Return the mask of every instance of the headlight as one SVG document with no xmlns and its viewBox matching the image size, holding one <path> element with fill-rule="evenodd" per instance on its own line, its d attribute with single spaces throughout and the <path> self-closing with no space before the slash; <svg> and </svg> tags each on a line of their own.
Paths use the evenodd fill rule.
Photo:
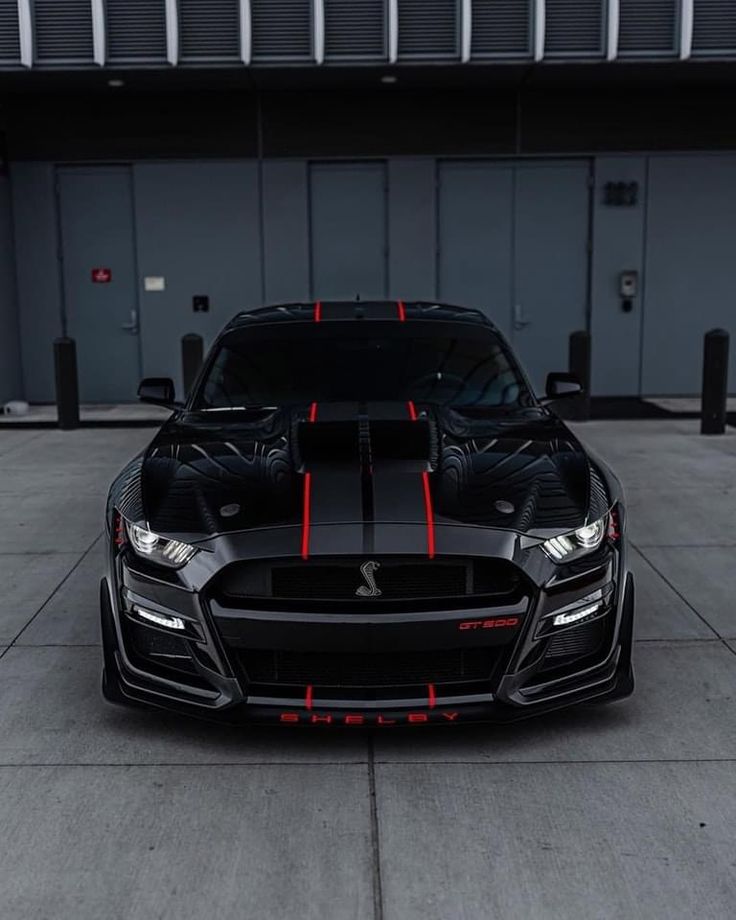
<svg viewBox="0 0 736 920">
<path fill-rule="evenodd" d="M 135 553 L 154 562 L 173 568 L 179 568 L 188 562 L 197 552 L 197 548 L 186 543 L 162 537 L 141 525 L 126 521 L 126 529 L 130 543 Z"/>
<path fill-rule="evenodd" d="M 607 513 L 603 518 L 582 527 L 569 534 L 549 539 L 542 544 L 542 549 L 556 563 L 569 560 L 587 553 L 599 547 L 605 534 L 609 517 Z"/>
</svg>

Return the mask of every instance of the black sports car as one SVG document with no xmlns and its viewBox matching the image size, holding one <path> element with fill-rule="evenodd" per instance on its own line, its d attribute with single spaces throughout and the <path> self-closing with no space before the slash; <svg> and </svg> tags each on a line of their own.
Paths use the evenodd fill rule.
<svg viewBox="0 0 736 920">
<path fill-rule="evenodd" d="M 633 691 L 631 656 L 634 589 L 626 558 L 626 518 L 621 486 L 608 467 L 588 453 L 547 404 L 581 390 L 570 374 L 550 374 L 545 400 L 538 400 L 503 337 L 480 312 L 427 302 L 324 303 L 275 306 L 240 314 L 219 334 L 184 405 L 174 401 L 174 385 L 166 377 L 143 380 L 138 395 L 145 401 L 171 406 L 173 413 L 146 450 L 127 465 L 111 487 L 107 508 L 108 566 L 101 588 L 105 696 L 113 702 L 152 705 L 226 720 L 322 725 L 454 724 L 475 720 L 504 721 L 581 702 L 619 699 Z"/>
</svg>

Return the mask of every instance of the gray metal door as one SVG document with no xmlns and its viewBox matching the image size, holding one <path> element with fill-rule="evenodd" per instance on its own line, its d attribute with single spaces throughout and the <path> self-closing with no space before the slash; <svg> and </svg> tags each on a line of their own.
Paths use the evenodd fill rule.
<svg viewBox="0 0 736 920">
<path fill-rule="evenodd" d="M 505 335 L 510 333 L 511 301 L 513 286 L 513 166 L 509 164 L 469 163 L 446 162 L 439 166 L 439 238 L 438 293 L 440 301 L 479 309 L 486 313 Z"/>
<path fill-rule="evenodd" d="M 587 327 L 588 273 L 589 269 L 589 165 L 585 162 L 520 164 L 516 170 L 515 184 L 513 329 L 512 342 L 538 392 L 542 392 L 547 372 L 567 370 L 569 334 Z"/>
<path fill-rule="evenodd" d="M 381 299 L 387 297 L 387 221 L 386 206 L 387 182 L 385 165 L 380 163 L 344 163 L 340 164 L 312 164 L 310 169 L 311 278 L 312 296 L 316 299 Z"/>
<path fill-rule="evenodd" d="M 70 168 L 60 168 L 57 173 L 63 265 L 63 285 L 68 334 L 76 340 L 80 398 L 84 402 L 123 402 L 135 400 L 140 371 L 133 213 L 130 171 L 124 167 Z"/>
<path fill-rule="evenodd" d="M 701 393 L 703 334 L 711 328 L 722 327 L 730 331 L 732 342 L 736 333 L 736 265 L 734 259 L 734 227 L 736 223 L 736 156 L 692 156 L 650 157 L 649 176 L 642 360 L 642 393 L 650 395 L 688 395 Z M 736 349 L 732 344 L 729 383 L 731 392 L 736 392 Z"/>
</svg>

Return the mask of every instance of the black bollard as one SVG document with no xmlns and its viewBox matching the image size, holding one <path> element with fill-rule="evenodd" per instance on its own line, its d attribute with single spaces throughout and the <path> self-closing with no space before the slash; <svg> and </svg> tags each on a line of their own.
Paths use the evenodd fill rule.
<svg viewBox="0 0 736 920">
<path fill-rule="evenodd" d="M 704 337 L 701 420 L 701 434 L 724 434 L 726 425 L 726 409 L 729 354 L 729 333 L 722 329 L 714 329 L 707 332 Z"/>
<path fill-rule="evenodd" d="M 195 381 L 203 362 L 204 348 L 203 338 L 197 334 L 190 333 L 182 336 L 182 362 L 184 393 L 185 397 L 188 395 Z"/>
<path fill-rule="evenodd" d="M 75 341 L 71 338 L 63 337 L 55 340 L 53 344 L 54 352 L 56 395 L 58 422 L 58 427 L 63 430 L 76 429 L 79 425 L 79 403 L 76 349 Z"/>
<path fill-rule="evenodd" d="M 569 336 L 569 371 L 577 376 L 581 384 L 583 391 L 579 398 L 575 401 L 574 418 L 578 420 L 589 420 L 590 416 L 591 349 L 591 337 L 588 331 L 576 331 Z"/>
</svg>

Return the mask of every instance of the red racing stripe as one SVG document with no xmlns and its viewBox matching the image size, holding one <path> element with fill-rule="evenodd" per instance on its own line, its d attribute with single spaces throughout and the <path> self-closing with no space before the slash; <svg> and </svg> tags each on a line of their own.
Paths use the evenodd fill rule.
<svg viewBox="0 0 736 920">
<path fill-rule="evenodd" d="M 418 417 L 417 415 L 416 408 L 414 402 L 410 400 L 407 403 L 409 414 L 412 421 L 416 421 Z"/>
<path fill-rule="evenodd" d="M 427 547 L 428 555 L 431 560 L 435 555 L 435 544 L 434 521 L 431 493 L 430 488 L 429 475 L 427 471 L 422 471 L 422 477 L 427 527 Z"/>
<path fill-rule="evenodd" d="M 406 321 L 406 315 L 404 302 L 400 299 L 397 303 L 399 320 L 403 322 Z"/>
<path fill-rule="evenodd" d="M 315 423 L 317 416 L 317 402 L 312 402 L 310 408 L 309 416 L 308 418 L 310 423 Z"/>
<path fill-rule="evenodd" d="M 314 306 L 314 322 L 320 322 L 321 320 L 322 309 L 322 305 L 321 301 L 317 301 Z"/>
<path fill-rule="evenodd" d="M 430 683 L 428 686 L 428 708 L 433 709 L 436 704 L 436 694 L 434 684 Z"/>
<path fill-rule="evenodd" d="M 301 556 L 305 561 L 309 558 L 310 515 L 311 511 L 311 473 L 307 472 L 304 475 L 303 508 L 302 537 L 301 550 Z"/>
<path fill-rule="evenodd" d="M 305 707 L 308 711 L 312 709 L 313 701 L 313 686 L 308 684 L 306 688 L 305 699 Z"/>
</svg>

